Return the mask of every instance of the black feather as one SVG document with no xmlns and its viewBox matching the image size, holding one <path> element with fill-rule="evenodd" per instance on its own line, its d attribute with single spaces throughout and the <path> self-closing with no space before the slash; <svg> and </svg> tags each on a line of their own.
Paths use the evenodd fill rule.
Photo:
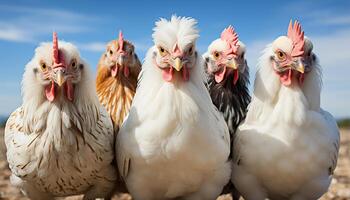
<svg viewBox="0 0 350 200">
<path fill-rule="evenodd" d="M 216 83 L 214 74 L 208 74 L 208 79 L 207 86 L 213 103 L 217 108 L 223 115 L 229 129 L 231 149 L 235 138 L 235 133 L 239 125 L 246 117 L 247 107 L 251 100 L 248 88 L 249 82 L 249 69 L 245 61 L 245 69 L 244 73 L 240 73 L 238 81 L 234 86 L 233 81 L 233 73 L 229 74 L 221 83 Z M 239 192 L 231 181 L 223 188 L 222 194 L 231 194 L 233 200 L 238 200 L 241 196 Z M 229 158 L 232 158 L 232 150 L 229 156 Z"/>
<path fill-rule="evenodd" d="M 223 115 L 229 129 L 231 141 L 231 148 L 235 137 L 235 133 L 239 125 L 246 117 L 247 107 L 251 100 L 248 88 L 249 82 L 249 69 L 247 65 L 245 68 L 245 72 L 239 74 L 239 78 L 235 86 L 233 83 L 233 73 L 229 74 L 221 83 L 217 83 L 213 74 L 208 74 L 208 79 L 207 86 L 213 103 L 217 108 Z M 233 156 L 230 154 L 230 158 Z"/>
</svg>

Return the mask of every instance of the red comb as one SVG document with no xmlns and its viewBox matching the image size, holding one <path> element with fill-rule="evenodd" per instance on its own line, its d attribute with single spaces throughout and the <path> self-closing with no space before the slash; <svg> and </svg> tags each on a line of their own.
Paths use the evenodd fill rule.
<svg viewBox="0 0 350 200">
<path fill-rule="evenodd" d="M 53 59 L 54 63 L 53 68 L 60 67 L 65 67 L 64 63 L 64 59 L 62 55 L 60 55 L 60 53 L 58 45 L 58 40 L 57 33 L 55 32 L 53 32 Z"/>
<path fill-rule="evenodd" d="M 236 55 L 239 47 L 238 42 L 238 35 L 235 31 L 233 27 L 231 25 L 225 29 L 224 30 L 221 35 L 221 40 L 222 40 L 226 41 L 227 45 L 226 54 L 232 54 Z"/>
<path fill-rule="evenodd" d="M 59 53 L 58 44 L 57 33 L 55 32 L 53 32 L 53 53 L 54 63 L 57 64 L 59 63 Z"/>
<path fill-rule="evenodd" d="M 304 33 L 302 30 L 301 24 L 297 21 L 294 22 L 294 24 L 293 26 L 292 19 L 289 24 L 287 36 L 292 40 L 293 45 L 292 54 L 291 52 L 292 57 L 296 57 L 300 56 L 304 54 L 304 44 L 305 42 L 304 37 Z"/>
<path fill-rule="evenodd" d="M 123 50 L 123 46 L 124 40 L 122 31 L 119 31 L 118 45 L 118 49 L 121 50 Z"/>
</svg>

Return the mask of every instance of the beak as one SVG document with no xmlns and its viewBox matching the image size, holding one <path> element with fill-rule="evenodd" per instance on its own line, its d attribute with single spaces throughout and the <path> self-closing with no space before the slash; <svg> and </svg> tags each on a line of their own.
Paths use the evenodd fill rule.
<svg viewBox="0 0 350 200">
<path fill-rule="evenodd" d="M 125 60 L 123 55 L 120 55 L 118 59 L 118 63 L 121 67 L 122 66 L 124 65 L 124 60 Z"/>
<path fill-rule="evenodd" d="M 237 70 L 238 68 L 235 60 L 233 59 L 228 62 L 228 67 L 233 68 L 231 69 Z"/>
<path fill-rule="evenodd" d="M 174 66 L 177 71 L 180 71 L 182 67 L 182 62 L 180 58 L 178 57 L 176 58 L 175 59 L 175 66 Z"/>
<path fill-rule="evenodd" d="M 57 85 L 61 87 L 64 83 L 65 82 L 65 78 L 64 76 L 65 72 L 64 69 L 58 69 L 56 72 L 56 83 L 59 84 Z"/>
<path fill-rule="evenodd" d="M 303 61 L 300 59 L 299 59 L 296 64 L 295 70 L 296 70 L 301 73 L 304 74 L 305 70 L 305 67 Z"/>
</svg>

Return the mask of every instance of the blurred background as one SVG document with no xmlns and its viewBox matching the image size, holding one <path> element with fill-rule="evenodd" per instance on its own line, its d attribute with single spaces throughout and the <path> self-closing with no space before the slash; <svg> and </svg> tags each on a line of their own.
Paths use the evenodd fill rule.
<svg viewBox="0 0 350 200">
<path fill-rule="evenodd" d="M 142 60 L 147 50 L 152 44 L 151 36 L 155 21 L 162 17 L 169 18 L 173 14 L 192 17 L 198 20 L 198 27 L 200 31 L 200 37 L 197 43 L 197 48 L 200 53 L 204 53 L 210 43 L 220 35 L 222 30 L 229 25 L 233 25 L 238 33 L 240 38 L 247 46 L 247 58 L 250 69 L 252 86 L 255 75 L 257 59 L 265 46 L 281 35 L 286 35 L 288 24 L 291 19 L 300 21 L 307 36 L 314 42 L 314 51 L 319 58 L 323 71 L 323 86 L 321 103 L 323 108 L 331 112 L 338 120 L 340 127 L 350 127 L 350 121 L 350 1 L 346 0 L 272 1 L 190 1 L 186 0 L 168 1 L 88 1 L 78 0 L 42 1 L 34 0 L 30 1 L 2 0 L 0 4 L 0 116 L 1 127 L 3 127 L 7 118 L 12 111 L 21 104 L 21 80 L 24 68 L 33 55 L 35 49 L 42 41 L 50 41 L 52 37 L 52 30 L 58 32 L 59 38 L 73 43 L 78 46 L 82 55 L 88 62 L 94 71 L 107 42 L 117 37 L 119 30 L 123 31 L 124 37 L 134 43 L 139 56 Z M 340 177 L 344 188 L 350 188 L 349 170 L 350 166 L 350 151 L 344 144 L 350 144 L 349 131 L 342 129 L 342 142 L 344 155 L 344 172 L 337 172 Z M 8 187 L 7 178 L 4 174 L 0 179 L 0 200 L 17 198 L 10 198 L 12 193 L 6 193 L 4 187 Z M 350 199 L 350 190 L 341 191 L 339 198 L 335 195 L 333 199 Z M 2 162 L 0 169 L 6 169 L 6 163 Z M 3 156 L 4 147 L 1 140 L 0 147 Z M 0 155 L 0 162 L 5 157 Z M 4 131 L 1 129 L 0 137 Z"/>
</svg>

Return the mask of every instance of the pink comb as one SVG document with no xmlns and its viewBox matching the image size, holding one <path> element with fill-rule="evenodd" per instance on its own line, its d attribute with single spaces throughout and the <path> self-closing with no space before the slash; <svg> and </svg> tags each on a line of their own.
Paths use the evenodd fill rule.
<svg viewBox="0 0 350 200">
<path fill-rule="evenodd" d="M 294 27 L 291 20 L 289 24 L 287 36 L 291 39 L 293 43 L 293 47 L 291 55 L 293 56 L 291 57 L 296 57 L 300 56 L 304 54 L 304 44 L 305 42 L 304 37 L 304 33 L 302 30 L 301 24 L 297 21 L 294 22 Z"/>
<path fill-rule="evenodd" d="M 226 41 L 227 45 L 227 50 L 226 48 L 225 54 L 230 55 L 228 54 L 232 54 L 236 55 L 239 47 L 238 42 L 238 35 L 235 31 L 233 27 L 231 25 L 225 29 L 224 30 L 221 35 L 221 40 L 222 40 Z"/>
<path fill-rule="evenodd" d="M 119 31 L 118 46 L 119 51 L 122 51 L 123 49 L 123 44 L 124 42 L 123 35 L 122 31 Z"/>
<path fill-rule="evenodd" d="M 61 67 L 65 67 L 64 63 L 64 59 L 62 55 L 60 55 L 58 44 L 58 40 L 57 33 L 55 32 L 53 32 L 53 59 L 54 63 L 53 68 Z"/>
</svg>

